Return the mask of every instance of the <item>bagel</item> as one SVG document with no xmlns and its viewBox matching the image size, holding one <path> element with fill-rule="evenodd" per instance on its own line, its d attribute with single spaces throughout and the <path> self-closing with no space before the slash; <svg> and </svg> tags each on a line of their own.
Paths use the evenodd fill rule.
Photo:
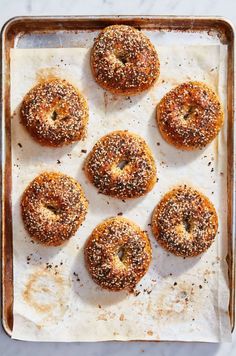
<svg viewBox="0 0 236 356">
<path fill-rule="evenodd" d="M 86 243 L 85 248 L 85 259 L 88 270 L 93 280 L 100 286 L 111 291 L 118 291 L 126 289 L 132 291 L 141 278 L 144 276 L 148 269 L 152 256 L 152 252 L 150 242 L 146 233 L 141 230 L 138 226 L 128 219 L 121 217 L 113 217 L 104 221 L 95 228 Z"/>
<path fill-rule="evenodd" d="M 81 186 L 76 180 L 64 174 L 56 172 L 45 172 L 36 177 L 25 190 L 21 199 L 21 211 L 24 225 L 30 236 L 39 243 L 50 246 L 57 246 L 62 244 L 73 236 L 84 220 L 88 208 L 88 204 Z"/>
<path fill-rule="evenodd" d="M 56 147 L 70 144 L 84 138 L 86 132 L 86 128 L 88 120 L 88 108 L 86 100 L 78 90 L 65 80 L 57 79 L 52 79 L 38 84 L 29 91 L 24 98 L 20 110 L 21 122 L 36 141 L 45 146 L 51 146 Z"/>
<path fill-rule="evenodd" d="M 138 135 L 125 131 L 114 131 L 99 139 L 88 156 L 85 163 L 85 172 L 89 180 L 98 188 L 100 193 L 121 199 L 134 198 L 144 195 L 152 189 L 156 181 L 156 168 L 154 159 L 152 153 L 144 140 Z"/>
<path fill-rule="evenodd" d="M 186 186 L 180 186 L 165 194 L 154 210 L 152 217 L 152 231 L 158 243 L 170 252 L 178 256 L 189 257 L 196 256 L 207 250 L 211 245 L 216 235 L 218 227 L 218 219 L 216 211 L 210 200 L 201 193 L 194 189 Z"/>
<path fill-rule="evenodd" d="M 118 95 L 133 95 L 141 93 L 151 87 L 159 76 L 159 61 L 157 53 L 150 40 L 140 31 L 130 26 L 122 25 L 111 25 L 102 30 L 96 39 L 91 52 L 91 67 L 93 75 L 97 83 L 106 90 Z"/>
<path fill-rule="evenodd" d="M 216 94 L 206 84 L 199 82 L 186 82 L 173 89 L 164 96 L 157 107 L 157 123 L 160 131 L 164 139 L 170 144 L 174 145 L 176 148 L 184 150 L 195 150 L 203 148 L 211 142 L 218 134 L 223 124 L 224 118 L 220 102 Z"/>
</svg>

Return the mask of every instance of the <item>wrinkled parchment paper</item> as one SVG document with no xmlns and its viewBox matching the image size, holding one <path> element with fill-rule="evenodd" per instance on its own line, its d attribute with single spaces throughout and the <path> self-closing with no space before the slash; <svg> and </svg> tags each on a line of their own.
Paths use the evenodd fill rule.
<svg viewBox="0 0 236 356">
<path fill-rule="evenodd" d="M 11 55 L 12 160 L 13 184 L 12 198 L 13 208 L 14 274 L 14 325 L 12 337 L 17 339 L 41 341 L 91 341 L 114 340 L 172 340 L 217 342 L 230 340 L 228 305 L 229 295 L 225 257 L 227 252 L 227 194 L 226 189 L 227 169 L 227 114 L 225 109 L 225 124 L 217 139 L 204 150 L 195 152 L 182 152 L 167 144 L 161 137 L 155 123 L 155 109 L 158 102 L 168 90 L 186 80 L 202 80 L 214 88 L 219 94 L 226 110 L 226 49 L 223 45 L 207 43 L 180 44 L 174 39 L 164 43 L 162 33 L 149 31 L 148 35 L 156 46 L 160 57 L 161 73 L 159 80 L 149 92 L 133 97 L 116 97 L 103 91 L 93 80 L 89 65 L 89 51 L 94 35 L 89 34 L 87 39 L 81 42 L 81 48 L 37 49 L 13 49 Z M 149 271 L 137 286 L 135 295 L 119 292 L 103 291 L 92 281 L 85 268 L 83 254 L 84 243 L 94 227 L 104 219 L 119 213 L 132 220 L 149 233 L 153 250 L 153 258 Z M 87 180 L 82 170 L 82 166 L 87 153 L 102 135 L 117 129 L 127 129 L 145 138 L 155 156 L 159 179 L 153 190 L 145 197 L 124 202 L 101 195 Z M 89 211 L 83 225 L 72 239 L 65 245 L 57 248 L 41 246 L 31 240 L 23 226 L 20 214 L 19 203 L 22 193 L 30 181 L 37 175 L 46 170 L 60 171 L 69 174 L 80 182 L 89 201 Z M 49 75 L 55 75 L 68 80 L 78 87 L 88 100 L 90 112 L 87 138 L 82 142 L 63 148 L 54 149 L 42 147 L 34 141 L 19 123 L 18 109 L 24 95 L 39 79 Z M 174 186 L 183 183 L 191 184 L 209 197 L 215 206 L 219 217 L 219 232 L 215 241 L 209 250 L 199 257 L 185 259 L 169 254 L 156 243 L 150 229 L 151 212 L 163 194 Z"/>
</svg>

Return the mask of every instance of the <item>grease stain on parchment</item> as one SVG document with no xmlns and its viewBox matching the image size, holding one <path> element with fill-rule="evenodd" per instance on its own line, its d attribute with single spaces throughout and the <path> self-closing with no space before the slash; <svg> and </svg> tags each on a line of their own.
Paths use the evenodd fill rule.
<svg viewBox="0 0 236 356">
<path fill-rule="evenodd" d="M 104 321 L 112 320 L 116 317 L 116 313 L 113 313 L 109 311 L 106 312 L 105 310 L 104 312 L 99 314 L 97 318 L 97 320 Z"/>
<path fill-rule="evenodd" d="M 177 283 L 174 285 L 169 285 L 160 291 L 157 298 L 157 302 L 154 307 L 154 305 L 150 303 L 148 305 L 147 310 L 152 314 L 154 318 L 162 322 L 175 323 L 183 321 L 191 321 L 198 313 L 202 307 L 202 299 L 200 293 L 205 293 L 196 285 L 182 281 Z"/>
<path fill-rule="evenodd" d="M 23 298 L 26 303 L 38 313 L 42 318 L 42 322 L 48 322 L 52 323 L 56 322 L 62 318 L 65 313 L 67 309 L 66 297 L 65 288 L 65 282 L 61 275 L 57 274 L 56 275 L 49 271 L 44 269 L 31 274 L 27 282 L 23 291 Z"/>
<path fill-rule="evenodd" d="M 61 72 L 57 69 L 59 68 L 51 67 L 47 67 L 45 68 L 41 68 L 37 70 L 36 75 L 36 80 L 39 82 L 43 82 L 52 80 L 57 79 L 61 77 Z M 63 77 L 62 79 L 64 79 Z"/>
</svg>

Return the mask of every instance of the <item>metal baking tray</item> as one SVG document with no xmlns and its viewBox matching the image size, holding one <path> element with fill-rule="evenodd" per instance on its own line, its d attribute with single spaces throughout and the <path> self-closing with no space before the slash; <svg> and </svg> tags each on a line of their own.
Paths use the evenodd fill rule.
<svg viewBox="0 0 236 356">
<path fill-rule="evenodd" d="M 11 130 L 10 107 L 10 48 L 69 47 L 75 47 L 79 45 L 75 35 L 80 31 L 94 31 L 112 24 L 126 24 L 145 29 L 153 29 L 161 31 L 174 31 L 185 32 L 216 32 L 221 42 L 228 45 L 227 82 L 228 135 L 227 140 L 228 147 L 227 178 L 228 210 L 228 253 L 227 258 L 230 294 L 229 310 L 232 332 L 235 324 L 235 248 L 234 244 L 235 230 L 235 208 L 234 155 L 234 30 L 230 22 L 222 18 L 194 17 L 154 16 L 144 16 L 140 17 L 132 16 L 101 16 L 83 17 L 17 17 L 10 20 L 4 25 L 1 35 L 2 65 L 1 69 L 2 77 L 1 83 L 2 87 L 2 103 L 1 107 L 2 117 L 2 127 L 1 144 L 2 150 L 1 159 L 2 173 L 1 177 L 2 187 L 2 206 L 1 210 L 2 242 L 1 246 L 2 260 L 2 323 L 7 334 L 11 336 L 13 325 L 13 259 L 12 236 L 12 220 L 11 201 L 12 183 L 11 160 Z"/>
</svg>

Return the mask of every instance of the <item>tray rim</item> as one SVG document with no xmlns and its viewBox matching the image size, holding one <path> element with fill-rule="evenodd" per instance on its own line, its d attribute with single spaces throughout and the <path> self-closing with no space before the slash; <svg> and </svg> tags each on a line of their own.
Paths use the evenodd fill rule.
<svg viewBox="0 0 236 356">
<path fill-rule="evenodd" d="M 234 155 L 235 151 L 234 132 L 235 121 L 234 118 L 234 101 L 235 97 L 234 88 L 234 71 L 235 67 L 234 60 L 234 46 L 235 30 L 232 21 L 225 17 L 217 16 L 196 16 L 160 15 L 144 15 L 140 16 L 136 15 L 99 15 L 87 16 L 89 15 L 75 16 L 72 15 L 68 16 L 16 16 L 7 20 L 2 27 L 1 32 L 1 95 L 0 111 L 2 120 L 0 140 L 1 146 L 1 174 L 0 181 L 2 190 L 1 209 L 1 255 L 2 259 L 0 268 L 1 274 L 1 320 L 3 329 L 10 338 L 13 333 L 6 319 L 7 312 L 5 306 L 5 277 L 6 257 L 4 254 L 4 249 L 6 241 L 5 230 L 5 208 L 6 202 L 4 201 L 5 185 L 5 130 L 4 126 L 5 122 L 5 80 L 6 52 L 9 48 L 5 46 L 6 37 L 11 28 L 22 22 L 33 22 L 50 20 L 56 24 L 58 20 L 66 23 L 76 21 L 82 23 L 90 20 L 92 24 L 96 25 L 95 21 L 116 23 L 119 22 L 133 22 L 131 21 L 143 22 L 143 27 L 147 26 L 146 21 L 160 22 L 155 24 L 157 29 L 161 29 L 162 21 L 184 21 L 187 23 L 177 26 L 173 24 L 169 24 L 169 30 L 191 31 L 196 32 L 204 29 L 194 27 L 194 22 L 203 22 L 205 26 L 205 30 L 210 27 L 209 22 L 213 24 L 214 29 L 217 29 L 215 22 L 219 25 L 224 28 L 228 35 L 227 44 L 231 47 L 229 57 L 231 56 L 231 66 L 229 69 L 229 59 L 227 68 L 232 74 L 230 91 L 230 99 L 228 99 L 228 107 L 230 102 L 232 131 L 231 152 L 228 151 L 228 161 L 229 163 L 229 154 L 232 153 L 232 157 L 230 157 L 230 161 L 233 167 L 227 175 L 227 187 L 230 192 L 229 196 L 231 201 L 231 221 L 230 228 L 228 232 L 228 240 L 230 240 L 229 235 L 231 235 L 231 247 L 230 266 L 227 259 L 228 270 L 231 274 L 231 280 L 229 279 L 230 298 L 229 305 L 231 328 L 231 334 L 235 326 L 235 231 L 235 215 L 236 211 L 235 206 L 235 191 L 236 187 L 235 176 L 235 159 Z M 44 29 L 39 29 L 31 32 L 42 32 Z M 68 31 L 73 31 L 73 29 L 66 29 L 61 28 L 61 30 Z M 60 29 L 53 28 L 51 31 L 55 31 Z M 104 26 L 94 26 L 97 28 L 105 27 Z M 85 30 L 90 30 L 88 26 Z M 12 289 L 14 285 L 12 280 Z"/>
</svg>

